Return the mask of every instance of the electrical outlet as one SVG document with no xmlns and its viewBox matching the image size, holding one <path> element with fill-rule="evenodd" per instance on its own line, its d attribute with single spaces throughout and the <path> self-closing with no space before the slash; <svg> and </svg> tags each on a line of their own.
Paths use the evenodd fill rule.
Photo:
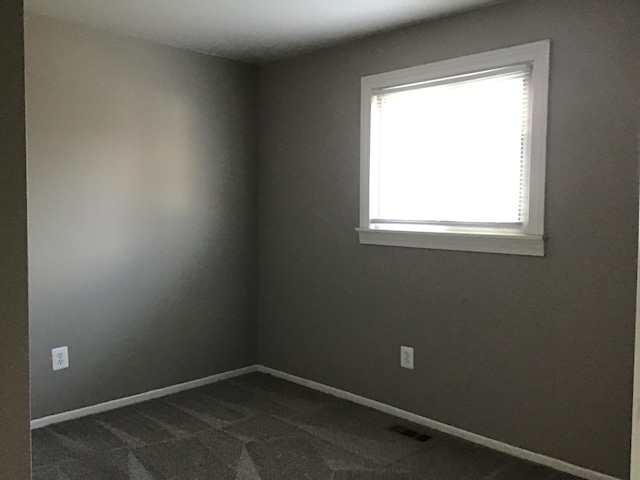
<svg viewBox="0 0 640 480">
<path fill-rule="evenodd" d="M 409 369 L 414 369 L 414 349 L 411 347 L 401 346 L 401 367 Z"/>
<path fill-rule="evenodd" d="M 61 347 L 52 349 L 52 362 L 53 370 L 55 371 L 68 368 L 69 366 L 68 347 L 64 346 L 65 347 Z"/>
</svg>

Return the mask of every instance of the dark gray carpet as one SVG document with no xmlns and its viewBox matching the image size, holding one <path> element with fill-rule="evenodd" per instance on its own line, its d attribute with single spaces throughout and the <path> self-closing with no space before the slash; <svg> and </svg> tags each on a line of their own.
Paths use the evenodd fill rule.
<svg viewBox="0 0 640 480">
<path fill-rule="evenodd" d="M 394 480 L 568 480 L 576 478 L 515 459 L 445 435 L 407 424 L 393 417 L 263 374 L 250 374 L 201 388 L 121 409 L 36 430 L 32 433 L 34 480 L 283 480 L 288 479 L 355 480 L 383 479 Z M 398 424 L 432 436 L 429 440 L 420 441 L 389 429 Z"/>
</svg>

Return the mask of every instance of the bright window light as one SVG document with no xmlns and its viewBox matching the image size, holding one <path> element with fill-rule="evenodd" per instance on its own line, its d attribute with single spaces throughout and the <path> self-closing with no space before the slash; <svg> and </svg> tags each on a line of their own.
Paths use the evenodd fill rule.
<svg viewBox="0 0 640 480">
<path fill-rule="evenodd" d="M 362 243 L 370 243 L 501 252 L 502 247 L 488 245 L 493 240 L 499 242 L 516 238 L 536 242 L 535 253 L 508 251 L 503 252 L 541 255 L 544 197 L 544 157 L 546 138 L 546 113 L 549 42 L 539 43 L 363 78 L 363 138 L 361 218 L 360 236 Z M 439 234 L 436 247 L 412 235 L 399 242 L 388 235 L 385 241 L 374 241 L 369 230 L 396 232 Z M 472 236 L 485 235 L 480 247 L 460 248 L 460 240 L 456 239 L 450 248 L 442 240 L 443 233 Z"/>
<path fill-rule="evenodd" d="M 529 74 L 527 69 L 513 74 L 495 74 L 486 78 L 471 80 L 451 79 L 451 83 L 432 86 L 426 85 L 399 92 L 383 93 L 374 96 L 373 101 L 371 153 L 377 161 L 371 165 L 376 171 L 372 178 L 377 184 L 372 190 L 372 223 L 412 221 L 428 223 L 447 222 L 516 225 L 522 223 L 523 169 L 529 135 L 527 83 Z"/>
</svg>

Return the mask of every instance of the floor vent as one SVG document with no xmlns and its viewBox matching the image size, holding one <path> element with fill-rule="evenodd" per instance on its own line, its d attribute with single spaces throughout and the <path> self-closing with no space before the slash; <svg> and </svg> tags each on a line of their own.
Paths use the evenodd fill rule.
<svg viewBox="0 0 640 480">
<path fill-rule="evenodd" d="M 389 430 L 406 436 L 422 442 L 429 440 L 431 436 L 400 425 L 394 425 L 389 428 Z"/>
</svg>

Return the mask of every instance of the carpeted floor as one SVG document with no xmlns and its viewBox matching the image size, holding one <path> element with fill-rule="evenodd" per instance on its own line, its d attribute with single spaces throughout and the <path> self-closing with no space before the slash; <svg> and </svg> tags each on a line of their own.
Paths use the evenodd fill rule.
<svg viewBox="0 0 640 480">
<path fill-rule="evenodd" d="M 33 431 L 33 480 L 281 480 L 296 479 L 341 480 L 409 479 L 440 480 L 567 480 L 576 478 L 518 460 L 445 435 L 407 424 L 393 417 L 267 375 L 255 373 L 145 403 Z M 403 433 L 390 428 L 399 425 L 416 431 Z"/>
</svg>

